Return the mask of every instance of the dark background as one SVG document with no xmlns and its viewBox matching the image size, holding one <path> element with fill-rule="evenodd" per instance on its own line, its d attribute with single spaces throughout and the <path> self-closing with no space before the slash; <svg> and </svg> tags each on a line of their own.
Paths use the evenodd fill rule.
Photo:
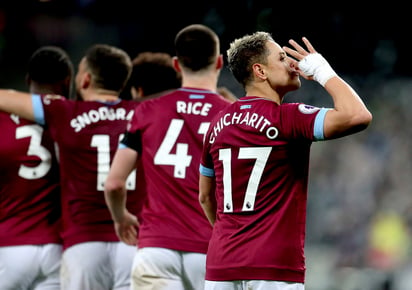
<svg viewBox="0 0 412 290">
<path fill-rule="evenodd" d="M 199 1 L 181 1 L 83 0 L 26 1 L 0 0 L 0 85 L 14 84 L 22 86 L 18 79 L 24 71 L 29 56 L 38 47 L 45 44 L 59 45 L 68 50 L 76 64 L 87 47 L 96 42 L 108 43 L 121 47 L 133 57 L 139 52 L 145 50 L 173 52 L 173 40 L 177 31 L 187 24 L 196 23 L 205 23 L 216 31 L 221 38 L 223 55 L 234 38 L 259 30 L 269 31 L 280 45 L 286 45 L 289 38 L 299 40 L 303 36 L 308 37 L 318 51 L 325 56 L 338 72 L 363 75 L 382 69 L 389 73 L 399 75 L 411 75 L 409 68 L 410 64 L 407 54 L 410 39 L 402 33 L 408 29 L 409 18 L 408 9 L 404 6 L 386 2 L 382 4 L 365 4 L 345 1 L 321 4 L 313 2 L 261 1 L 257 0 Z M 269 3 L 274 5 L 268 8 Z"/>
</svg>

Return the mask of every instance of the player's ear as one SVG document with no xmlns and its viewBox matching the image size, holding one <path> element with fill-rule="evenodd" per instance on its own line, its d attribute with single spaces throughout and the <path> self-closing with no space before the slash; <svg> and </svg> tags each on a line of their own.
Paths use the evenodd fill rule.
<svg viewBox="0 0 412 290">
<path fill-rule="evenodd" d="M 267 78 L 265 71 L 261 64 L 257 63 L 256 63 L 252 65 L 252 68 L 255 76 L 263 80 Z"/>
<path fill-rule="evenodd" d="M 181 69 L 177 56 L 173 56 L 173 66 L 176 71 L 180 73 L 181 71 Z"/>
<path fill-rule="evenodd" d="M 224 55 L 220 54 L 217 59 L 216 65 L 216 69 L 218 70 L 222 69 L 224 64 L 223 56 Z"/>
<path fill-rule="evenodd" d="M 92 81 L 91 79 L 92 77 L 90 73 L 84 73 L 83 77 L 82 75 L 81 83 L 81 87 L 82 89 L 86 89 L 86 88 L 90 87 Z"/>
<path fill-rule="evenodd" d="M 131 90 L 132 99 L 134 100 L 138 100 L 143 98 L 144 96 L 143 88 L 141 87 L 131 87 L 131 88 L 130 92 Z"/>
</svg>

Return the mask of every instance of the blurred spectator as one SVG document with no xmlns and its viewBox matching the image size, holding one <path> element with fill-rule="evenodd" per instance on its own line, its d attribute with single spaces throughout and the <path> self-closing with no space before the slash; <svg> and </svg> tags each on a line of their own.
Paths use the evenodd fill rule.
<svg viewBox="0 0 412 290">
<path fill-rule="evenodd" d="M 146 51 L 138 54 L 132 61 L 133 67 L 132 73 L 126 88 L 122 91 L 122 98 L 130 98 L 139 101 L 148 96 L 160 93 L 167 90 L 179 88 L 181 85 L 181 75 L 174 69 L 172 56 L 167 53 Z"/>
</svg>

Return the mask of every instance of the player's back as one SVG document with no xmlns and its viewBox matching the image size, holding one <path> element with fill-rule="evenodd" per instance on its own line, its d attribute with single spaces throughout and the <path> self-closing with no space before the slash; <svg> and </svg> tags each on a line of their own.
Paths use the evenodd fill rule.
<svg viewBox="0 0 412 290">
<path fill-rule="evenodd" d="M 44 119 L 58 145 L 61 174 L 63 217 L 63 238 L 65 247 L 81 242 L 90 241 L 118 241 L 114 228 L 111 217 L 104 200 L 104 183 L 110 167 L 110 163 L 118 146 L 120 139 L 124 133 L 128 122 L 133 114 L 137 102 L 121 100 L 109 103 L 93 101 L 73 101 L 51 96 L 43 96 Z M 127 189 L 135 190 L 135 173 L 130 179 Z M 132 205 L 136 204 L 135 195 L 131 194 L 128 200 L 134 210 Z"/>
<path fill-rule="evenodd" d="M 151 100 L 143 101 L 138 107 L 134 116 L 131 131 L 139 131 L 141 138 L 141 155 L 147 187 L 148 201 L 143 209 L 143 218 L 139 232 L 139 247 L 154 246 L 179 250 L 205 253 L 211 232 L 211 227 L 200 207 L 198 200 L 198 173 L 199 161 L 205 134 L 214 115 L 230 103 L 221 96 L 211 91 L 189 88 L 180 88 L 166 95 Z"/>
<path fill-rule="evenodd" d="M 54 243 L 60 243 L 59 227 L 60 215 L 60 197 L 58 167 L 54 149 L 54 144 L 49 135 L 40 125 L 6 113 L 0 112 L 0 126 L 2 133 L 0 145 L 0 227 L 0 246 L 31 245 Z"/>
<path fill-rule="evenodd" d="M 217 216 L 213 233 L 219 233 L 217 239 L 213 234 L 210 243 L 213 250 L 208 253 L 209 267 L 215 269 L 208 272 L 212 280 L 229 274 L 219 267 L 235 268 L 241 264 L 243 269 L 237 269 L 235 276 L 226 276 L 225 279 L 241 279 L 238 277 L 248 277 L 252 279 L 270 277 L 270 271 L 277 271 L 280 280 L 286 277 L 301 278 L 304 271 L 303 245 L 305 236 L 306 199 L 307 189 L 309 152 L 313 137 L 314 120 L 319 109 L 297 104 L 286 104 L 280 105 L 262 98 L 244 97 L 222 112 L 211 125 L 205 144 L 213 163 L 206 164 L 208 157 L 202 157 L 202 165 L 214 169 L 216 177 Z M 273 247 L 273 251 L 266 250 Z"/>
</svg>

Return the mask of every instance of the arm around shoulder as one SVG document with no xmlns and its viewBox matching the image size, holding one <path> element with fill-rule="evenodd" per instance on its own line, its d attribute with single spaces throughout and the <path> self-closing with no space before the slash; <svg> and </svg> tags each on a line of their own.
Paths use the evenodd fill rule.
<svg viewBox="0 0 412 290">
<path fill-rule="evenodd" d="M 29 120 L 34 121 L 34 113 L 31 94 L 8 89 L 0 89 L 0 110 L 11 114 L 15 114 L 25 119 Z"/>
</svg>

